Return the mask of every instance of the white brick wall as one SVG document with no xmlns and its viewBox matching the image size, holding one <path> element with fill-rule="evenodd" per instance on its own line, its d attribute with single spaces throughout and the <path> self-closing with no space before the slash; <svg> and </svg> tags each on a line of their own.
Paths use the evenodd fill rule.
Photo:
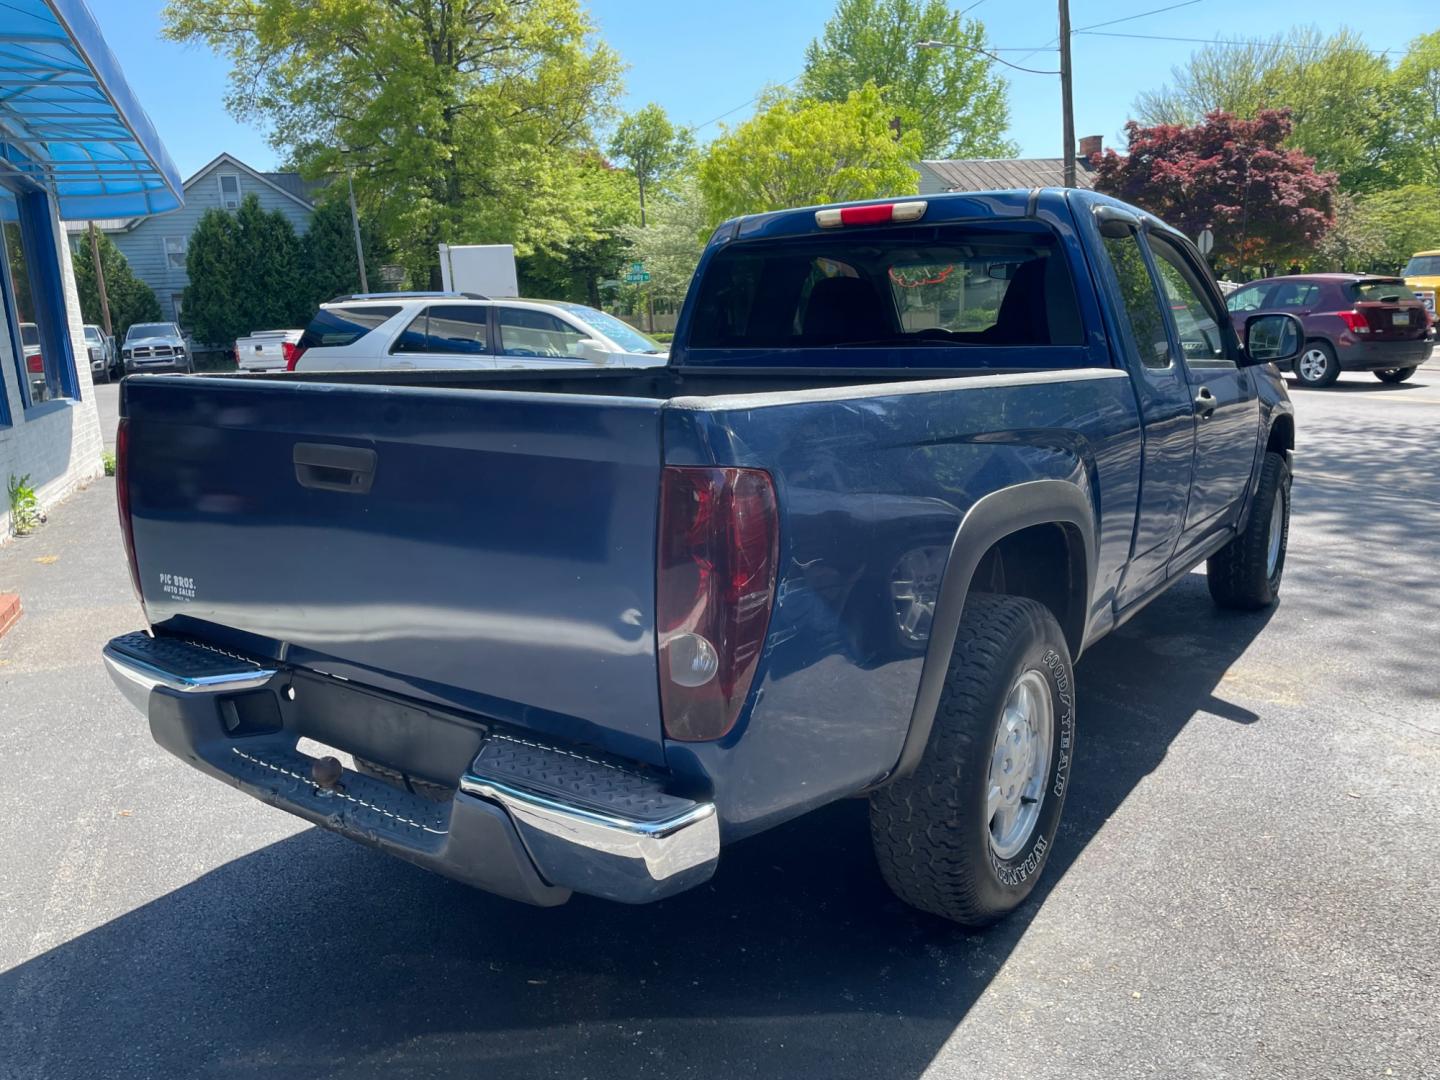
<svg viewBox="0 0 1440 1080">
<path fill-rule="evenodd" d="M 0 545 L 11 538 L 7 488 L 9 477 L 31 475 L 42 509 L 47 509 L 70 494 L 78 486 L 103 474 L 103 442 L 97 415 L 71 255 L 58 219 L 52 216 L 52 233 L 61 263 L 69 328 L 79 384 L 80 401 L 65 401 L 58 408 L 26 420 L 11 334 L 0 332 L 0 390 L 6 395 L 11 421 L 10 427 L 0 426 Z"/>
</svg>

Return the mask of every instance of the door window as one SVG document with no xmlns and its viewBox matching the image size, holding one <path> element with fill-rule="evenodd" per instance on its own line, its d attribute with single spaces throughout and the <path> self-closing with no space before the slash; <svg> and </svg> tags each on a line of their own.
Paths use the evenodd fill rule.
<svg viewBox="0 0 1440 1080">
<path fill-rule="evenodd" d="M 1160 237 L 1151 237 L 1151 247 L 1180 345 L 1187 363 L 1230 362 L 1221 328 L 1221 317 L 1192 267 L 1172 244 Z"/>
<path fill-rule="evenodd" d="M 1103 237 L 1103 243 L 1119 282 L 1122 303 L 1142 364 L 1148 368 L 1164 369 L 1170 366 L 1170 346 L 1153 280 L 1148 270 L 1135 231 L 1129 231 L 1124 237 Z"/>
<path fill-rule="evenodd" d="M 1292 282 L 1281 283 L 1276 289 L 1269 306 L 1273 309 L 1284 310 L 1305 309 L 1312 308 L 1319 298 L 1320 288 L 1317 284 L 1308 282 Z"/>
<path fill-rule="evenodd" d="M 500 352 L 506 356 L 569 358 L 579 358 L 578 344 L 586 335 L 566 322 L 549 313 L 527 309 L 500 308 L 499 312 Z"/>
<path fill-rule="evenodd" d="M 479 355 L 488 354 L 488 308 L 474 305 L 435 305 L 423 310 L 400 335 L 393 348 L 392 352 Z"/>
<path fill-rule="evenodd" d="M 1248 285 L 1234 292 L 1228 298 L 1226 304 L 1228 310 L 1232 312 L 1251 312 L 1261 310 L 1264 305 L 1266 290 L 1269 286 L 1255 285 Z"/>
</svg>

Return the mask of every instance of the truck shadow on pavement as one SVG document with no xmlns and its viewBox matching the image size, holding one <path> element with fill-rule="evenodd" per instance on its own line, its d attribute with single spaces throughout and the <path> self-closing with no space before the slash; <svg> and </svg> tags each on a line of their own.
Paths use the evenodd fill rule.
<svg viewBox="0 0 1440 1080">
<path fill-rule="evenodd" d="M 306 1077 L 635 1077 L 639 1076 L 918 1077 L 998 972 L 1076 860 L 1132 790 L 1160 763 L 1177 734 L 1200 712 L 1242 724 L 1260 718 L 1224 701 L 1219 681 L 1269 619 L 1214 611 L 1201 576 L 1193 574 L 1086 656 L 1080 667 L 1080 730 L 1076 768 L 1062 833 L 1039 891 L 1015 916 L 985 934 L 967 934 L 901 906 L 884 888 L 869 852 L 865 802 L 848 800 L 729 849 L 712 883 L 660 905 L 633 909 L 579 898 L 559 910 L 530 909 L 457 886 L 318 830 L 308 830 L 246 856 L 0 975 L 0 1077 Z"/>
</svg>

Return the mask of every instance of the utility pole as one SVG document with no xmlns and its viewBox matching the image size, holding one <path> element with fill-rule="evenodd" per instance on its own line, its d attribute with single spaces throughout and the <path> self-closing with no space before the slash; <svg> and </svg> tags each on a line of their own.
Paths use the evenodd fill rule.
<svg viewBox="0 0 1440 1080">
<path fill-rule="evenodd" d="M 97 230 L 94 221 L 90 220 L 88 229 L 91 254 L 101 307 L 102 325 L 106 336 L 110 337 L 113 333 L 107 290 L 103 267 L 101 262 Z"/>
<path fill-rule="evenodd" d="M 355 197 L 353 187 L 353 175 L 347 170 L 347 180 L 349 200 L 349 204 L 355 243 L 361 293 L 369 293 L 362 240 Z"/>
<path fill-rule="evenodd" d="M 1059 41 L 1060 55 L 1059 74 L 1061 85 L 1064 150 L 1063 183 L 1065 187 L 1075 187 L 1077 183 L 1076 160 L 1076 142 L 1074 128 L 1072 82 L 1070 14 L 1068 0 L 1059 0 Z"/>
</svg>

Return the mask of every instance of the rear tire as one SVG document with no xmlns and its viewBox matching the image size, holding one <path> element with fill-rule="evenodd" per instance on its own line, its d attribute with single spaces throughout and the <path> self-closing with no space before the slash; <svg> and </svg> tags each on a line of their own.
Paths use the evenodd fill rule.
<svg viewBox="0 0 1440 1080">
<path fill-rule="evenodd" d="M 1294 369 L 1297 379 L 1301 385 L 1312 388 L 1322 388 L 1331 386 L 1338 378 L 1340 372 L 1339 363 L 1333 348 L 1327 341 L 1311 340 L 1306 343 L 1300 356 L 1294 361 Z"/>
<path fill-rule="evenodd" d="M 1260 481 L 1246 528 L 1207 561 L 1207 583 L 1213 600 L 1219 607 L 1240 610 L 1257 610 L 1273 605 L 1278 597 L 1287 552 L 1290 509 L 1291 474 L 1284 455 L 1267 451 L 1263 462 Z"/>
<path fill-rule="evenodd" d="M 1409 367 L 1381 370 L 1373 372 L 1376 378 L 1384 383 L 1391 384 L 1403 383 L 1413 375 L 1417 369 L 1414 365 Z"/>
<path fill-rule="evenodd" d="M 928 744 L 914 772 L 872 793 L 870 811 L 872 841 L 881 872 L 892 891 L 909 905 L 969 927 L 985 927 L 1016 909 L 1034 889 L 1053 845 L 1064 802 L 1074 744 L 1075 715 L 1073 670 L 1066 641 L 1051 611 L 1035 601 L 1015 596 L 979 593 L 968 595 Z"/>
</svg>

